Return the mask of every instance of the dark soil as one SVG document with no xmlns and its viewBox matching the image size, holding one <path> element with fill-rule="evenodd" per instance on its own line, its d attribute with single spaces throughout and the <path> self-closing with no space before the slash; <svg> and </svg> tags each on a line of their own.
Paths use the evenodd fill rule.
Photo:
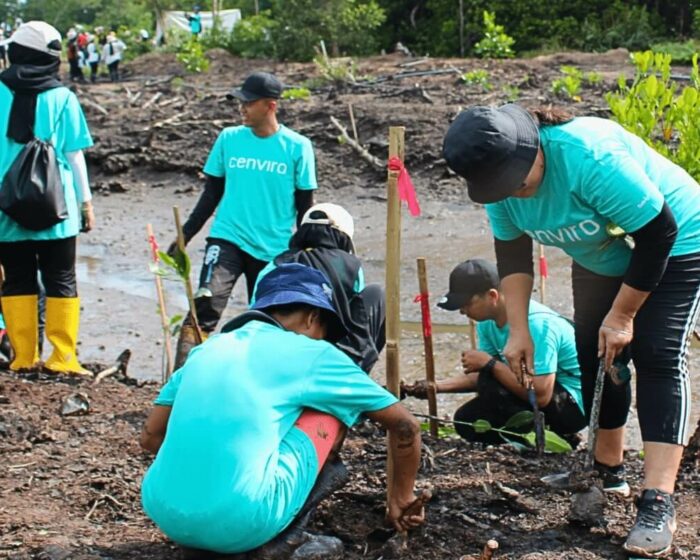
<svg viewBox="0 0 700 560">
<path fill-rule="evenodd" d="M 491 257 L 491 241 L 483 211 L 465 198 L 463 184 L 447 168 L 439 153 L 445 128 L 461 108 L 477 103 L 496 104 L 509 100 L 505 86 L 518 86 L 518 100 L 526 105 L 561 104 L 577 114 L 607 115 L 603 92 L 613 86 L 619 74 L 632 75 L 626 50 L 598 55 L 567 53 L 527 60 L 497 61 L 429 59 L 411 66 L 397 54 L 359 61 L 360 83 L 318 87 L 310 100 L 282 102 L 281 121 L 313 139 L 318 162 L 319 198 L 345 205 L 356 217 L 356 244 L 370 281 L 384 281 L 385 171 L 371 167 L 346 145 L 341 144 L 329 116 L 333 115 L 350 129 L 347 105 L 353 103 L 360 141 L 380 160 L 386 160 L 388 126 L 406 125 L 407 160 L 424 212 L 421 219 L 403 223 L 402 317 L 417 320 L 415 256 L 429 255 L 430 286 L 437 293 L 445 287 L 447 275 L 456 262 L 470 256 Z M 123 83 L 80 87 L 76 90 L 86 111 L 96 146 L 87 153 L 96 195 L 97 229 L 81 239 L 79 265 L 82 280 L 81 357 L 108 362 L 127 346 L 132 349 L 132 363 L 139 378 L 155 379 L 160 369 L 160 330 L 146 261 L 145 222 L 152 221 L 162 245 L 173 235 L 170 205 L 179 204 L 184 214 L 196 201 L 204 160 L 220 128 L 238 123 L 237 109 L 224 95 L 254 69 L 274 70 L 288 84 L 299 85 L 320 75 L 313 65 L 240 60 L 215 50 L 208 74 L 187 76 L 172 55 L 148 55 L 127 65 L 127 78 Z M 140 480 L 151 459 L 138 447 L 138 433 L 158 388 L 153 384 L 129 385 L 109 379 L 98 385 L 19 379 L 0 371 L 0 558 L 166 560 L 180 554 L 142 514 L 139 495 Z M 347 558 L 476 559 L 486 540 L 496 538 L 500 546 L 496 559 L 621 559 L 620 545 L 634 518 L 633 499 L 610 498 L 606 511 L 607 524 L 589 531 L 566 522 L 570 497 L 543 487 L 540 476 L 564 470 L 580 460 L 580 455 L 536 457 L 506 448 L 478 448 L 453 439 L 436 441 L 426 437 L 419 487 L 433 486 L 425 527 L 410 535 L 406 551 L 384 526 L 385 436 L 369 423 L 353 430 L 344 451 L 352 482 L 319 509 L 314 529 L 343 539 Z M 672 559 L 700 559 L 700 480 L 696 464 L 681 474 L 677 496 L 679 527 Z M 602 84 L 582 89 L 579 102 L 554 97 L 549 88 L 564 63 L 601 74 Z M 547 302 L 562 313 L 570 313 L 568 258 L 552 250 Z M 458 354 L 466 345 L 463 335 L 436 336 L 436 364 L 440 376 L 458 372 Z M 423 374 L 422 339 L 413 333 L 402 338 L 401 372 L 409 380 Z M 91 404 L 88 415 L 65 417 L 59 414 L 63 400 L 75 393 L 83 393 Z M 482 67 L 489 72 L 490 89 L 462 84 L 459 74 Z M 629 451 L 627 460 L 634 489 L 639 489 L 641 462 L 636 451 Z M 168 287 L 170 314 L 182 310 L 181 286 Z M 205 232 L 189 245 L 196 270 Z M 233 313 L 241 310 L 245 300 L 238 286 L 231 303 Z M 406 72 L 454 70 L 429 76 L 407 76 Z M 440 395 L 441 413 L 448 414 L 453 402 Z M 505 497 L 498 484 L 512 488 L 519 496 Z M 381 381 L 384 366 L 381 360 L 373 375 Z M 445 321 L 450 315 L 436 310 L 435 321 Z M 420 409 L 424 403 L 409 402 L 410 409 Z"/>
</svg>

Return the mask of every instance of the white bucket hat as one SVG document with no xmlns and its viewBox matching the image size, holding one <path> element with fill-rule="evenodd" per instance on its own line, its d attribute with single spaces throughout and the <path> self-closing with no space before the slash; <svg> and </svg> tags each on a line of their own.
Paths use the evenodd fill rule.
<svg viewBox="0 0 700 560">
<path fill-rule="evenodd" d="M 55 57 L 59 57 L 61 52 L 61 35 L 54 27 L 47 23 L 42 21 L 30 21 L 23 24 L 13 33 L 8 42 L 12 42 L 50 55 Z"/>
<path fill-rule="evenodd" d="M 320 203 L 313 206 L 307 210 L 302 219 L 301 224 L 315 224 L 328 225 L 346 234 L 352 240 L 354 233 L 354 221 L 349 212 L 339 205 L 331 203 Z M 321 217 L 316 214 L 313 218 L 312 215 L 317 212 L 321 213 L 325 216 Z"/>
</svg>

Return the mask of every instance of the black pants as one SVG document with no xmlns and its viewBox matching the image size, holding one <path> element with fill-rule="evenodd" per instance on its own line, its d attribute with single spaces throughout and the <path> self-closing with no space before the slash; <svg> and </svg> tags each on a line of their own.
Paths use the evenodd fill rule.
<svg viewBox="0 0 700 560">
<path fill-rule="evenodd" d="M 85 80 L 82 70 L 77 59 L 69 60 L 70 80 L 75 81 L 84 82 Z"/>
<path fill-rule="evenodd" d="M 384 290 L 377 284 L 369 284 L 358 296 L 361 300 L 364 310 L 363 318 L 367 319 L 363 322 L 366 329 L 366 336 L 348 336 L 339 341 L 336 346 L 343 351 L 365 371 L 369 373 L 386 343 L 385 329 L 386 309 Z M 362 348 L 358 347 L 363 344 Z"/>
<path fill-rule="evenodd" d="M 512 394 L 496 380 L 492 374 L 480 373 L 477 387 L 478 395 L 460 407 L 454 414 L 454 420 L 461 422 L 473 422 L 480 419 L 489 421 L 492 426 L 500 428 L 513 416 L 519 412 L 532 409 L 529 403 Z M 563 386 L 555 382 L 552 397 L 549 404 L 542 411 L 545 417 L 545 424 L 549 429 L 562 436 L 573 434 L 584 428 L 586 424 L 585 418 L 575 400 Z M 496 445 L 506 442 L 497 432 L 476 433 L 472 427 L 456 424 L 455 428 L 459 435 L 466 440 Z"/>
<path fill-rule="evenodd" d="M 208 238 L 205 253 L 204 261 L 200 275 L 199 296 L 195 298 L 195 306 L 199 323 L 202 330 L 208 333 L 214 330 L 226 306 L 234 286 L 241 274 L 245 275 L 248 298 L 250 302 L 259 272 L 269 263 L 255 258 L 232 243 L 221 239 L 213 238 Z M 192 324 L 189 315 L 185 323 Z M 206 289 L 210 293 L 202 294 Z"/>
<path fill-rule="evenodd" d="M 117 60 L 107 65 L 109 73 L 110 79 L 113 82 L 117 82 L 119 79 L 119 71 L 118 73 L 119 60 Z"/>
<path fill-rule="evenodd" d="M 2 287 L 3 296 L 33 295 L 39 294 L 38 273 L 40 273 L 47 297 L 56 297 L 65 298 L 77 296 L 77 287 L 75 270 L 76 248 L 76 237 L 52 240 L 8 242 L 0 243 L 0 260 L 5 270 L 5 280 Z"/>
<path fill-rule="evenodd" d="M 670 258 L 666 271 L 660 282 L 639 311 L 634 322 L 634 339 L 618 360 L 623 362 L 631 358 L 635 366 L 637 407 L 643 441 L 676 444 L 685 444 L 689 435 L 690 387 L 687 359 L 689 340 L 698 312 L 700 297 L 700 253 Z M 582 374 L 582 388 L 585 410 L 590 413 L 593 391 L 598 364 L 597 353 L 598 331 L 622 283 L 622 278 L 602 277 L 574 263 L 572 268 L 577 352 Z M 625 425 L 631 400 L 630 384 L 616 385 L 606 378 L 599 421 L 602 429 L 616 429 Z"/>
<path fill-rule="evenodd" d="M 91 73 L 90 78 L 92 83 L 95 83 L 96 81 L 97 76 L 99 67 L 99 62 L 92 62 L 88 64 L 90 65 Z"/>
</svg>

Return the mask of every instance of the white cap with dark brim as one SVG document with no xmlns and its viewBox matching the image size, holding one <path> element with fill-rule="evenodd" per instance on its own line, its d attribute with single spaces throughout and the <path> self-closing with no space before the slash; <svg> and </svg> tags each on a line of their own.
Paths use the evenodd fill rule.
<svg viewBox="0 0 700 560">
<path fill-rule="evenodd" d="M 28 21 L 20 26 L 5 43 L 14 43 L 56 57 L 60 57 L 62 45 L 61 44 L 61 36 L 57 29 L 45 22 L 41 21 Z"/>
</svg>

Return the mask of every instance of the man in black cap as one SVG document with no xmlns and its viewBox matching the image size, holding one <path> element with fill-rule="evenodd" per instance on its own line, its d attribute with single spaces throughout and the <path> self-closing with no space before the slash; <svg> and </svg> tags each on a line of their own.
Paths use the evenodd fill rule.
<svg viewBox="0 0 700 560">
<path fill-rule="evenodd" d="M 454 416 L 454 420 L 471 423 L 480 419 L 489 421 L 493 427 L 501 427 L 516 413 L 530 409 L 525 388 L 506 363 L 503 354 L 509 331 L 504 296 L 499 290 L 500 280 L 495 264 L 482 259 L 471 259 L 460 264 L 450 273 L 449 292 L 437 303 L 440 308 L 453 311 L 457 310 L 476 322 L 480 350 L 468 350 L 462 353 L 463 376 L 436 381 L 435 390 L 442 393 L 477 392 L 478 396 L 459 407 Z M 563 317 L 538 302 L 530 301 L 529 322 L 535 343 L 535 377 L 533 382 L 538 405 L 545 415 L 546 424 L 555 432 L 563 436 L 570 436 L 586 426 L 581 395 L 580 374 L 572 325 Z M 465 439 L 493 444 L 504 443 L 497 432 L 477 433 L 469 426 L 457 424 L 455 429 Z M 428 386 L 424 380 L 403 387 L 407 395 L 426 399 Z"/>
<path fill-rule="evenodd" d="M 248 296 L 250 300 L 258 274 L 274 257 L 287 249 L 293 227 L 313 204 L 313 190 L 317 188 L 314 153 L 310 140 L 279 123 L 276 114 L 283 87 L 274 75 L 263 72 L 255 72 L 246 78 L 242 86 L 231 91 L 226 98 L 238 100 L 243 125 L 225 128 L 214 143 L 204 168 L 207 180 L 202 195 L 183 227 L 186 244 L 198 232 L 218 207 L 208 238 L 198 291 L 195 295 L 195 306 L 200 325 L 205 335 L 214 330 L 226 305 L 234 285 L 240 275 L 245 274 Z M 188 316 L 181 331 L 177 347 L 176 366 L 181 366 L 196 341 L 192 319 Z"/>
</svg>

